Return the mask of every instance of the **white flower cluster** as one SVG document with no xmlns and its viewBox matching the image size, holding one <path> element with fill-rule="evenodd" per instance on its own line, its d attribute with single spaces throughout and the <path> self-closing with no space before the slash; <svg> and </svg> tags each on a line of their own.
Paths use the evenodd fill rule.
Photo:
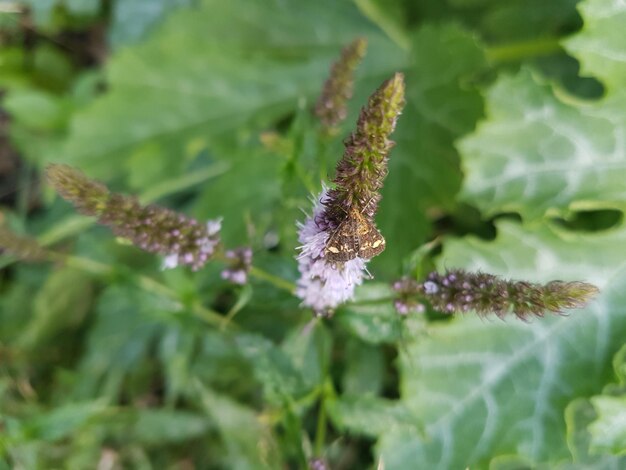
<svg viewBox="0 0 626 470">
<path fill-rule="evenodd" d="M 355 287 L 361 284 L 366 273 L 366 261 L 358 257 L 354 259 L 341 264 L 329 263 L 324 257 L 324 250 L 332 229 L 325 216 L 325 207 L 323 203 L 327 197 L 327 192 L 325 188 L 315 202 L 313 212 L 304 222 L 298 224 L 299 232 L 300 252 L 297 258 L 298 266 L 301 276 L 297 283 L 296 295 L 302 299 L 302 305 L 311 307 L 317 315 L 329 315 L 338 306 L 344 302 L 353 298 Z"/>
<path fill-rule="evenodd" d="M 218 235 L 221 229 L 222 218 L 210 220 L 206 223 L 206 237 L 197 240 L 198 250 L 198 254 L 177 252 L 168 254 L 163 260 L 161 267 L 163 270 L 176 268 L 180 265 L 192 265 L 194 270 L 199 269 L 214 253 L 219 241 Z"/>
</svg>

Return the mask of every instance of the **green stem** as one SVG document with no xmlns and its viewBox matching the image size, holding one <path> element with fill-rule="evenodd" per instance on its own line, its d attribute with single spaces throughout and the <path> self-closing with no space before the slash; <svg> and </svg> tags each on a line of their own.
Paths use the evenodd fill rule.
<svg viewBox="0 0 626 470">
<path fill-rule="evenodd" d="M 521 61 L 521 60 L 554 54 L 562 49 L 559 38 L 540 38 L 527 41 L 518 42 L 514 43 L 486 48 L 485 53 L 488 60 L 492 63 L 503 63 Z"/>
<path fill-rule="evenodd" d="M 323 377 L 321 386 L 319 406 L 314 448 L 314 456 L 322 456 L 324 452 L 326 438 L 327 420 L 327 409 L 326 407 L 327 399 L 335 396 L 332 380 L 330 377 L 330 366 L 324 354 L 324 345 L 321 335 L 316 335 L 317 339 L 317 346 L 319 358 L 323 373 Z M 324 325 L 319 320 L 315 326 L 323 329 Z"/>
<path fill-rule="evenodd" d="M 348 305 L 354 306 L 371 305 L 377 305 L 377 304 L 393 302 L 396 297 L 388 296 L 386 297 L 382 297 L 370 299 L 366 299 L 348 302 Z"/>
<path fill-rule="evenodd" d="M 166 196 L 172 194 L 182 191 L 215 177 L 223 174 L 230 169 L 230 165 L 225 162 L 219 162 L 212 165 L 191 173 L 156 185 L 142 194 L 139 199 L 143 204 L 153 202 Z"/>
<path fill-rule="evenodd" d="M 67 265 L 81 270 L 97 276 L 106 276 L 111 275 L 114 271 L 112 266 L 85 258 L 74 256 L 67 256 L 52 252 L 51 256 L 53 260 L 61 260 Z M 184 308 L 184 304 L 180 300 L 176 292 L 167 286 L 148 276 L 135 274 L 132 279 L 142 290 L 176 301 L 180 308 Z M 199 302 L 195 302 L 188 306 L 188 307 L 193 314 L 207 323 L 213 326 L 222 326 L 223 317 L 217 313 L 205 307 Z M 234 322 L 230 322 L 228 326 L 233 326 Z"/>
<path fill-rule="evenodd" d="M 22 223 L 24 223 L 26 219 L 28 211 L 31 191 L 32 177 L 31 173 L 32 171 L 32 167 L 28 162 L 24 161 L 23 167 L 20 169 L 18 178 L 19 178 L 16 206 L 16 210 Z"/>
<path fill-rule="evenodd" d="M 326 387 L 324 386 L 321 397 L 319 405 L 317 424 L 314 448 L 314 455 L 319 456 L 323 455 L 326 437 L 327 420 L 326 407 Z"/>
<path fill-rule="evenodd" d="M 296 288 L 295 284 L 284 279 L 267 272 L 257 267 L 253 266 L 250 269 L 249 274 L 254 277 L 268 282 L 272 284 L 276 287 L 283 290 L 287 291 L 293 294 Z"/>
</svg>

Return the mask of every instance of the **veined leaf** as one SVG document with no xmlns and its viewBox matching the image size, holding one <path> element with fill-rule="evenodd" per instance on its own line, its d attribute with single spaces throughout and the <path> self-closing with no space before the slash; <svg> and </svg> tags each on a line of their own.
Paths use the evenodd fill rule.
<svg viewBox="0 0 626 470">
<path fill-rule="evenodd" d="M 462 191 L 463 197 L 489 214 L 514 210 L 529 218 L 539 218 L 548 212 L 565 213 L 571 209 L 625 207 L 626 191 L 623 182 L 626 178 L 626 145 L 624 141 L 626 132 L 626 94 L 622 87 L 626 74 L 626 55 L 623 50 L 626 39 L 626 29 L 620 26 L 626 18 L 626 5 L 616 0 L 589 0 L 580 4 L 585 24 L 581 32 L 565 42 L 566 48 L 581 60 L 585 74 L 599 77 L 609 89 L 603 100 L 587 103 L 577 102 L 539 81 L 526 70 L 513 77 L 501 77 L 487 94 L 487 118 L 474 133 L 459 143 L 466 177 Z"/>
<path fill-rule="evenodd" d="M 608 365 L 611 357 L 622 344 L 626 329 L 626 318 L 623 307 L 626 300 L 626 264 L 622 255 L 626 252 L 626 227 L 598 234 L 583 236 L 546 227 L 530 231 L 510 222 L 498 224 L 499 236 L 494 242 L 486 242 L 473 239 L 449 241 L 441 258 L 442 266 L 480 270 L 518 279 L 532 279 L 541 283 L 552 279 L 577 280 L 584 279 L 600 287 L 601 295 L 586 308 L 561 317 L 553 316 L 527 323 L 510 319 L 506 321 L 462 317 L 447 325 L 433 325 L 427 338 L 420 338 L 410 345 L 402 363 L 402 401 L 425 426 L 426 438 L 404 431 L 385 433 L 381 439 L 380 450 L 387 469 L 405 468 L 406 462 L 420 462 L 423 467 L 442 469 L 484 465 L 490 458 L 500 454 L 518 454 L 533 461 L 567 459 L 569 454 L 565 439 L 564 408 L 573 398 L 600 390 L 610 373 Z"/>
<path fill-rule="evenodd" d="M 587 0 L 579 4 L 579 10 L 584 20 L 584 27 L 582 31 L 564 42 L 566 49 L 580 60 L 583 74 L 600 78 L 608 88 L 610 92 L 616 92 L 623 87 L 626 80 L 626 54 L 623 49 L 626 41 L 626 31 L 623 26 L 626 19 L 626 5 L 621 0 Z"/>
<path fill-rule="evenodd" d="M 574 103 L 562 101 L 550 86 L 539 83 L 527 69 L 515 76 L 503 76 L 489 92 L 487 100 L 487 120 L 480 124 L 477 131 L 459 142 L 466 179 L 461 196 L 488 214 L 507 211 L 516 211 L 528 218 L 538 218 L 549 212 L 564 214 L 573 209 L 625 208 L 626 189 L 623 183 L 626 178 L 626 159 L 624 137 L 626 130 L 626 93 L 616 93 L 596 103 Z"/>
</svg>

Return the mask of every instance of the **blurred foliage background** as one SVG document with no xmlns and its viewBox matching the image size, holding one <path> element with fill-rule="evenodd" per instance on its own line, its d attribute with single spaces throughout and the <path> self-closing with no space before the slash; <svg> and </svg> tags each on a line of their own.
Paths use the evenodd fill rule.
<svg viewBox="0 0 626 470">
<path fill-rule="evenodd" d="M 308 459 L 322 456 L 332 469 L 483 468 L 624 468 L 626 444 L 625 344 L 626 332 L 626 229 L 622 221 L 626 196 L 626 5 L 618 0 L 317 0 L 175 0 L 5 0 L 0 3 L 0 223 L 72 257 L 66 264 L 28 264 L 0 255 L 0 468 L 177 468 L 306 468 Z M 369 265 L 374 278 L 329 321 L 314 321 L 282 283 L 296 280 L 296 222 L 310 206 L 309 198 L 332 174 L 347 135 L 368 95 L 397 70 L 407 74 L 407 105 L 399 122 L 377 222 L 387 241 L 387 250 Z M 115 188 L 204 219 L 224 217 L 223 239 L 228 246 L 251 245 L 261 274 L 242 288 L 221 281 L 217 265 L 193 274 L 183 268 L 161 272 L 159 259 L 137 251 L 76 213 L 41 181 L 42 170 L 48 162 L 70 163 Z M 389 283 L 403 274 L 419 276 L 434 268 L 468 268 L 531 281 L 586 280 L 601 287 L 601 295 L 586 309 L 527 323 L 462 317 L 447 320 L 432 313 L 400 319 L 389 301 Z M 355 96 L 341 132 L 321 152 L 311 111 L 330 66 L 343 46 L 359 36 L 368 38 L 368 53 L 357 74 Z M 206 308 L 220 313 L 222 321 L 202 316 Z"/>
</svg>

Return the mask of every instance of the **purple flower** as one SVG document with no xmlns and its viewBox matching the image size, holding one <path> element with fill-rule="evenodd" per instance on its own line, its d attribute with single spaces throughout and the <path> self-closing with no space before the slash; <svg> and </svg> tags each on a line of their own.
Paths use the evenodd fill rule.
<svg viewBox="0 0 626 470">
<path fill-rule="evenodd" d="M 310 307 L 314 310 L 315 314 L 321 316 L 330 316 L 335 308 L 344 302 L 353 298 L 355 287 L 361 284 L 366 273 L 366 261 L 358 257 L 344 263 L 330 263 L 324 257 L 324 249 L 330 235 L 335 227 L 327 218 L 324 204 L 327 199 L 327 192 L 325 188 L 315 203 L 312 215 L 307 218 L 304 223 L 298 223 L 299 230 L 300 252 L 297 258 L 298 266 L 301 276 L 297 283 L 296 295 L 302 299 L 302 305 Z"/>
<path fill-rule="evenodd" d="M 3 226 L 0 226 L 0 253 L 6 252 L 15 256 L 22 260 L 31 262 L 44 261 L 50 258 L 51 254 L 34 239 L 24 235 L 20 235 Z"/>
<path fill-rule="evenodd" d="M 332 66 L 330 74 L 324 85 L 322 93 L 316 104 L 315 113 L 328 133 L 332 133 L 336 130 L 336 126 L 347 117 L 347 104 L 352 96 L 354 76 L 355 70 L 363 58 L 366 50 L 367 42 L 364 38 L 357 38 L 350 44 L 344 48 L 339 59 Z"/>
<path fill-rule="evenodd" d="M 52 164 L 47 167 L 47 178 L 62 197 L 74 204 L 78 211 L 87 215 L 97 217 L 98 222 L 109 227 L 116 236 L 129 240 L 136 246 L 148 252 L 164 255 L 163 268 L 171 268 L 181 265 L 188 265 L 194 270 L 200 269 L 214 256 L 220 242 L 221 219 L 212 220 L 205 224 L 185 215 L 157 205 L 141 205 L 136 197 L 110 192 L 104 184 L 86 177 L 79 171 L 69 166 Z"/>
<path fill-rule="evenodd" d="M 247 247 L 242 247 L 235 249 L 226 251 L 225 255 L 226 259 L 230 261 L 231 265 L 226 269 L 221 272 L 221 277 L 226 280 L 228 280 L 236 284 L 242 285 L 246 284 L 248 278 L 248 274 L 251 266 L 253 253 L 251 248 Z"/>
<path fill-rule="evenodd" d="M 452 314 L 473 311 L 479 315 L 494 314 L 501 318 L 510 313 L 522 319 L 526 319 L 532 316 L 542 317 L 547 312 L 562 314 L 565 310 L 584 307 L 589 300 L 599 292 L 596 286 L 583 282 L 552 281 L 546 284 L 540 284 L 523 281 L 507 280 L 494 275 L 479 272 L 475 273 L 458 269 L 444 273 L 431 272 L 423 283 L 413 279 L 405 278 L 395 282 L 392 287 L 396 293 L 394 304 L 398 313 L 405 315 L 412 311 L 424 311 L 423 302 L 427 302 L 436 310 L 442 313 Z"/>
</svg>

